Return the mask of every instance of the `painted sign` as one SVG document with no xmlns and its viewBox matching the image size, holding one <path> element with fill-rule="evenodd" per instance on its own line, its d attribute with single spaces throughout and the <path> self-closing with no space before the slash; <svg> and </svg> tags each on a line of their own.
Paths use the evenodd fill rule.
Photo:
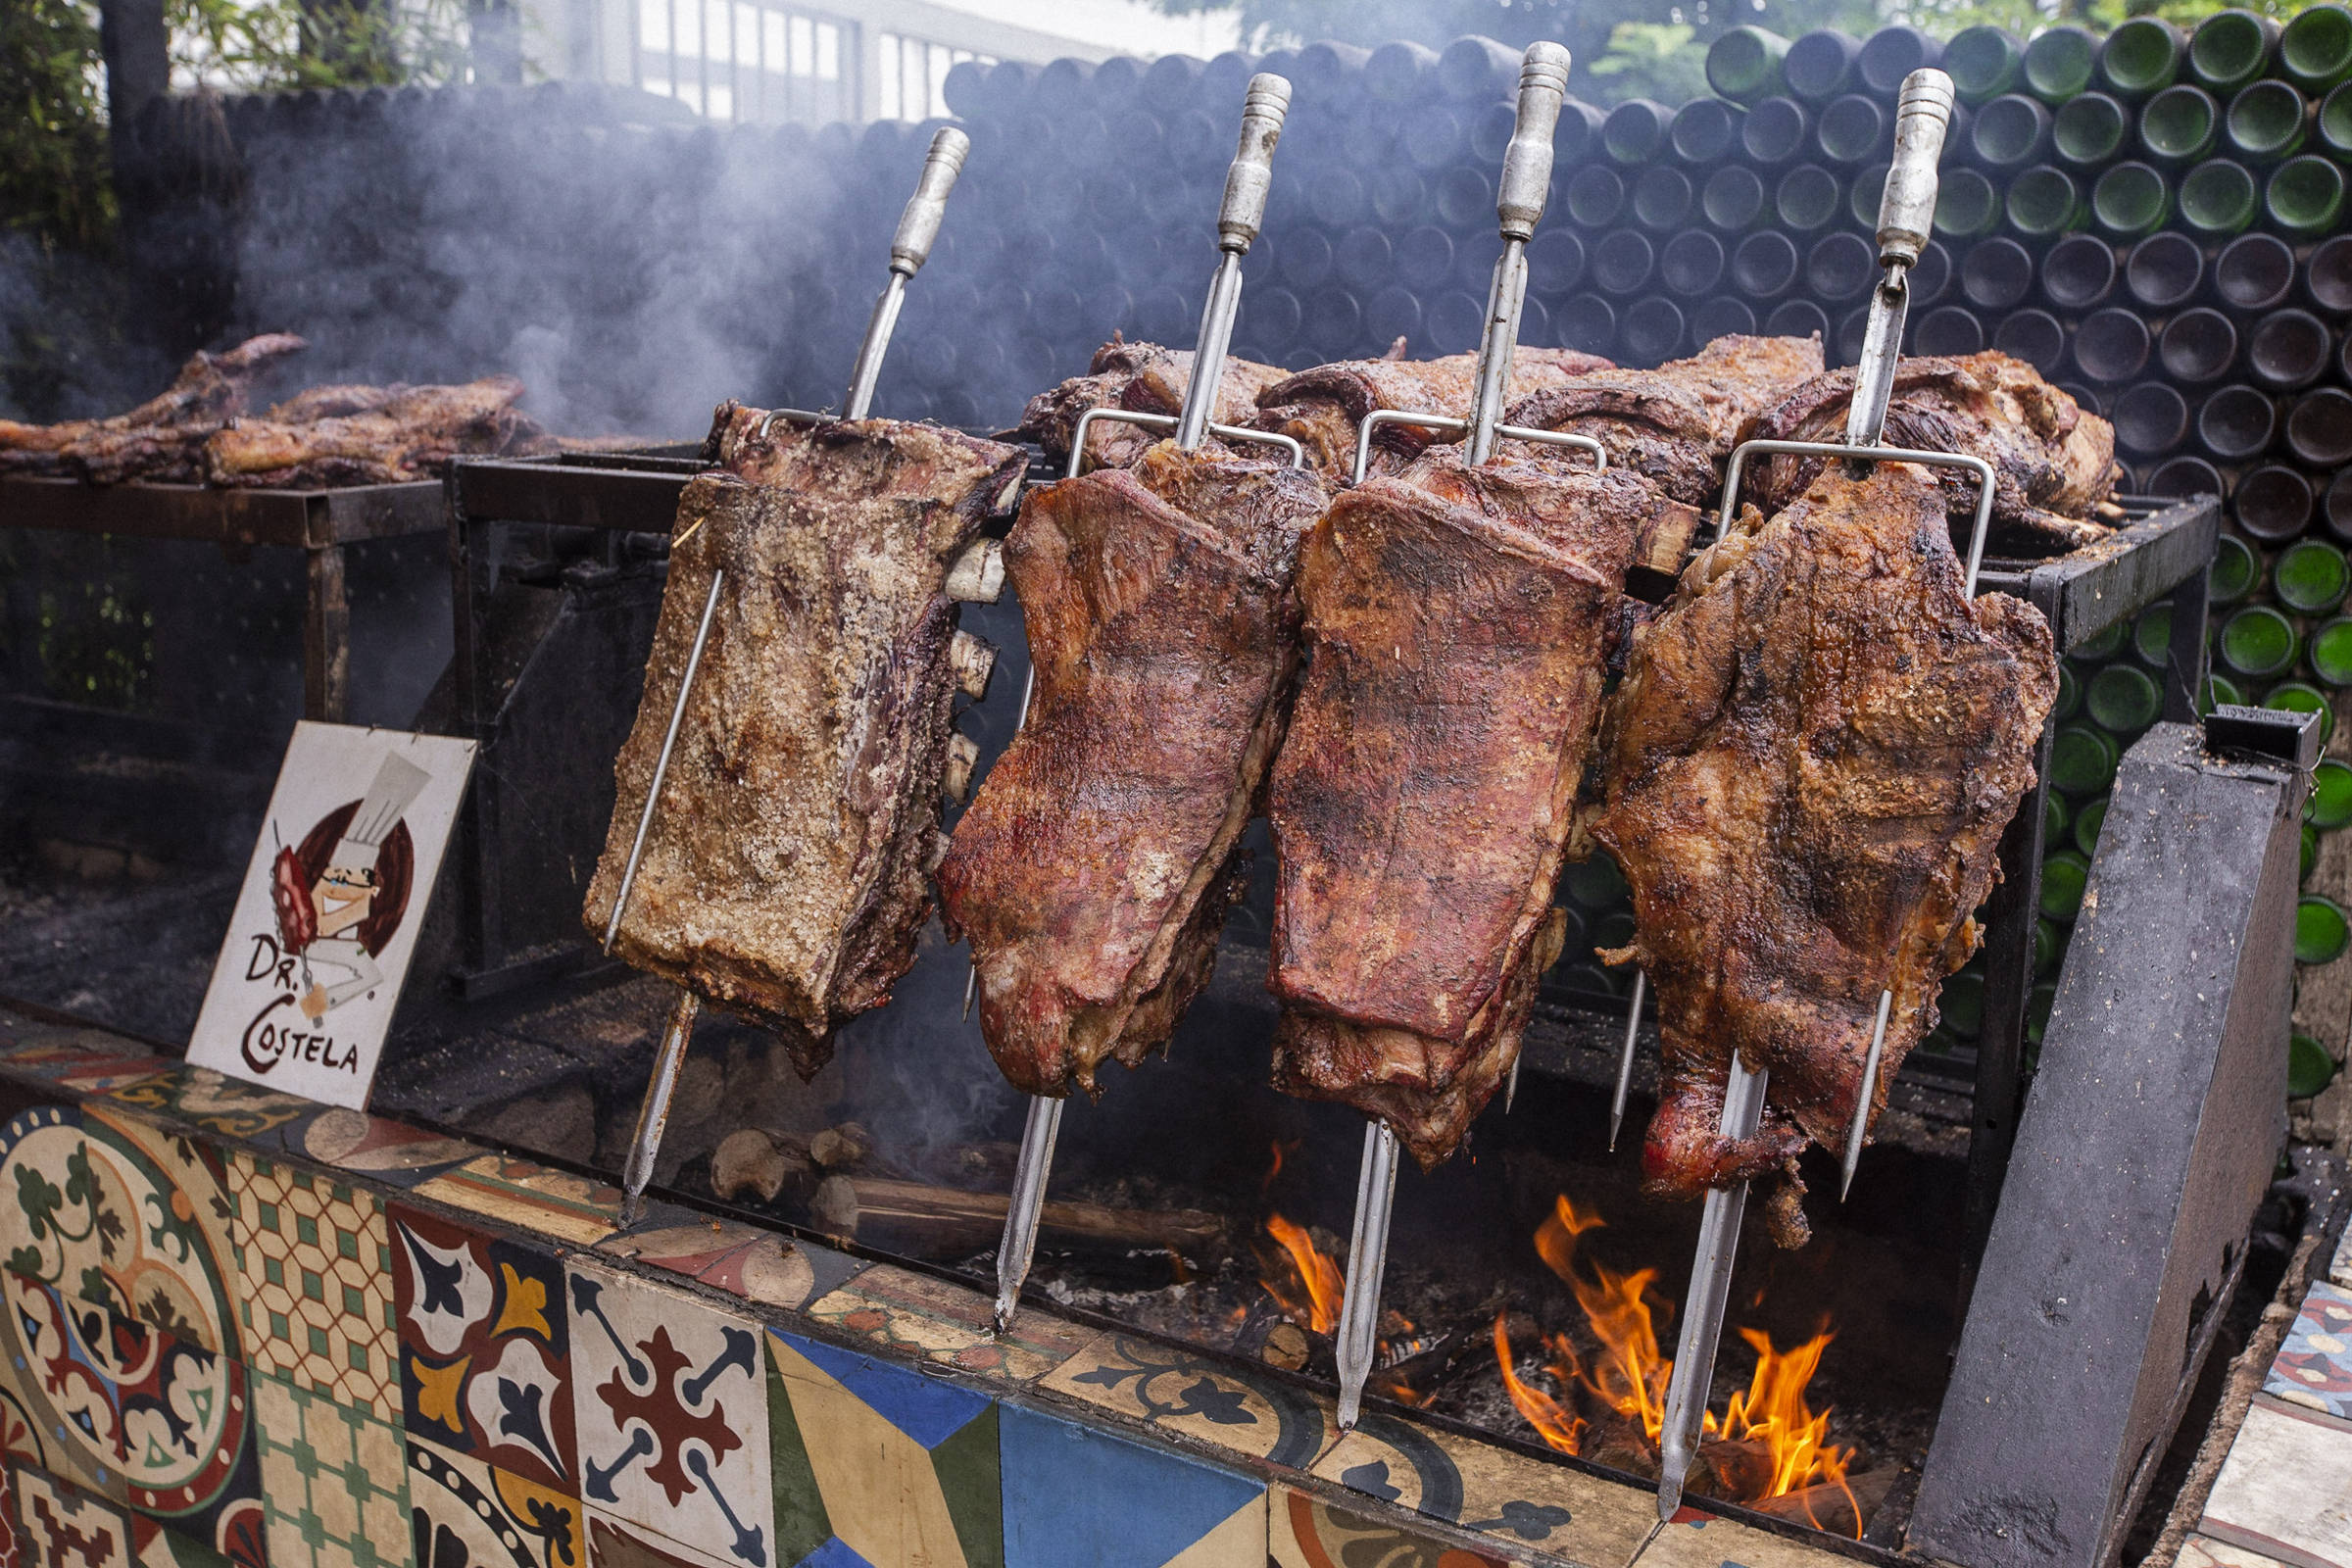
<svg viewBox="0 0 2352 1568">
<path fill-rule="evenodd" d="M 294 730 L 189 1049 L 189 1061 L 335 1105 L 363 1109 L 473 758 L 472 741 L 305 721 Z"/>
</svg>

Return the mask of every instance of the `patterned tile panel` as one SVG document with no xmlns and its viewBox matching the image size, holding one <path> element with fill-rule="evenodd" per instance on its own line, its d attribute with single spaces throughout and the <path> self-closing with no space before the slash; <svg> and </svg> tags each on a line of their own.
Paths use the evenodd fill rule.
<svg viewBox="0 0 2352 1568">
<path fill-rule="evenodd" d="M 0 1568 L 24 1568 L 24 1554 L 23 1538 L 18 1523 L 19 1513 L 9 1470 L 5 1462 L 0 1462 Z M 5 1015 L 0 1015 L 0 1026 L 5 1024 Z"/>
<path fill-rule="evenodd" d="M 905 1367 L 771 1329 L 769 1412 L 778 1561 L 783 1563 L 859 1561 L 876 1565 L 922 1564 L 929 1568 L 998 1568 L 1004 1561 L 998 1406 L 984 1396 Z"/>
<path fill-rule="evenodd" d="M 414 1189 L 417 1195 L 516 1227 L 583 1247 L 592 1247 L 620 1230 L 620 1189 L 610 1184 L 499 1154 L 484 1154 L 455 1169 L 435 1175 Z"/>
<path fill-rule="evenodd" d="M 1635 1568 L 1720 1568 L 1727 1563 L 1737 1563 L 1742 1568 L 1839 1568 L 1851 1560 L 1823 1548 L 1686 1508 L 1642 1551 Z"/>
<path fill-rule="evenodd" d="M 228 1170 L 235 1208 L 233 1231 L 243 1296 L 240 1314 L 249 1360 L 257 1372 L 271 1374 L 364 1410 L 380 1421 L 398 1421 L 400 1408 L 391 1251 L 383 1200 L 370 1190 L 292 1164 L 235 1152 Z"/>
<path fill-rule="evenodd" d="M 803 1240 L 793 1240 L 763 1234 L 712 1260 L 698 1276 L 701 1283 L 766 1306 L 799 1311 L 873 1265 L 836 1250 Z"/>
<path fill-rule="evenodd" d="M 610 1271 L 574 1264 L 567 1269 L 565 1288 L 582 1502 L 725 1562 L 766 1568 L 774 1561 L 769 1465 L 767 1394 L 758 1325 L 693 1298 Z"/>
<path fill-rule="evenodd" d="M 2278 1560 L 2192 1531 L 2184 1540 L 2176 1563 L 2176 1568 L 2278 1568 Z"/>
<path fill-rule="evenodd" d="M 165 1527 L 145 1515 L 133 1514 L 130 1521 L 133 1556 L 140 1568 L 229 1568 L 231 1560 L 201 1541 Z M 256 1557 L 247 1560 L 258 1564 L 262 1559 Z"/>
<path fill-rule="evenodd" d="M 0 1349 L 19 1408 L 45 1437 L 48 1467 L 241 1561 L 258 1564 L 262 1519 L 246 1373 L 239 1362 L 91 1302 L 76 1300 L 19 1274 L 0 1275 Z"/>
<path fill-rule="evenodd" d="M 410 1438 L 408 1446 L 412 1544 L 416 1568 L 586 1568 L 587 1548 L 582 1511 L 576 1498 L 433 1444 Z"/>
<path fill-rule="evenodd" d="M 1277 1485 L 1269 1490 L 1269 1556 L 1275 1568 L 1502 1568 L 1503 1559 L 1464 1549 L 1336 1505 L 1309 1494 Z"/>
<path fill-rule="evenodd" d="M 409 1568 L 413 1560 L 406 1443 L 396 1427 L 370 1418 L 363 1410 L 269 1376 L 253 1379 L 270 1568 Z"/>
<path fill-rule="evenodd" d="M 27 1466 L 14 1466 L 9 1483 L 18 1510 L 19 1537 L 24 1568 L 134 1568 L 130 1514 L 119 1505 L 78 1490 L 43 1472 Z"/>
<path fill-rule="evenodd" d="M 2314 1283 L 2267 1376 L 2263 1393 L 2278 1399 L 2352 1424 L 2352 1292 L 2324 1281 Z"/>
<path fill-rule="evenodd" d="M 397 1187 L 413 1187 L 434 1175 L 480 1156 L 483 1152 L 472 1145 L 346 1108 L 328 1106 L 304 1123 L 285 1129 L 284 1140 L 289 1151 L 325 1166 Z"/>
<path fill-rule="evenodd" d="M 69 1298 L 100 1304 L 205 1348 L 237 1351 L 239 1341 L 231 1304 L 234 1298 L 229 1197 L 211 1153 L 190 1140 L 90 1107 L 42 1106 L 23 1111 L 0 1129 L 0 1265 L 53 1287 Z"/>
<path fill-rule="evenodd" d="M 2250 1409 L 2210 1494 L 2199 1528 L 2204 1535 L 2300 1568 L 2352 1568 L 2352 1430 L 2318 1415 L 2258 1400 Z"/>
<path fill-rule="evenodd" d="M 168 1073 L 175 1063 L 136 1042 L 96 1029 L 25 1021 L 10 1016 L 10 1032 L 15 1044 L 4 1052 L 10 1072 L 92 1095 Z"/>
<path fill-rule="evenodd" d="M 395 1207 L 390 1214 L 403 1425 L 408 1433 L 483 1460 L 518 1477 L 576 1495 L 578 1486 L 563 1267 L 552 1255 L 405 1207 Z"/>
<path fill-rule="evenodd" d="M 307 1099 L 230 1078 L 211 1068 L 173 1063 L 170 1071 L 112 1091 L 111 1098 L 123 1104 L 139 1107 L 185 1122 L 211 1133 L 248 1141 L 258 1140 L 317 1110 L 317 1103 Z"/>
<path fill-rule="evenodd" d="M 973 1289 L 889 1265 L 876 1265 L 860 1271 L 849 1284 L 807 1305 L 808 1315 L 881 1347 L 971 1372 L 1024 1382 L 1036 1380 L 1086 1348 L 1098 1332 L 1041 1313 L 1022 1313 L 1003 1336 L 992 1333 L 993 1298 Z"/>
<path fill-rule="evenodd" d="M 727 1564 L 653 1532 L 592 1509 L 586 1509 L 590 1568 L 729 1568 Z"/>
<path fill-rule="evenodd" d="M 1331 1418 L 1324 1402 L 1273 1378 L 1257 1379 L 1233 1363 L 1114 1331 L 1102 1333 L 1041 1380 L 1039 1386 L 1206 1444 L 1278 1464 L 1305 1467 L 1322 1448 Z"/>
<path fill-rule="evenodd" d="M 1483 1443 L 1416 1426 L 1383 1412 L 1367 1412 L 1359 1426 L 1313 1464 L 1312 1473 L 1324 1481 L 1475 1531 L 1600 1568 L 1613 1568 L 1630 1560 L 1655 1521 L 1654 1499 L 1647 1494 Z"/>
<path fill-rule="evenodd" d="M 1101 1429 L 1006 1403 L 999 1407 L 1005 1568 L 1263 1568 L 1268 1544 L 1267 1488 L 1250 1477 L 1118 1438 Z"/>
</svg>

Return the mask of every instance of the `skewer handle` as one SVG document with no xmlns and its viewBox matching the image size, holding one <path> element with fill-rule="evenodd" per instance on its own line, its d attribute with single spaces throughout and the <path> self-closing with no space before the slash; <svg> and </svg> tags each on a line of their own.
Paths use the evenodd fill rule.
<svg viewBox="0 0 2352 1568">
<path fill-rule="evenodd" d="M 1507 146 L 1498 186 L 1497 211 L 1504 239 L 1530 240 L 1544 209 L 1553 167 L 1553 142 L 1570 70 L 1570 53 L 1556 42 L 1541 41 L 1530 45 L 1523 58 L 1514 132 Z"/>
<path fill-rule="evenodd" d="M 951 125 L 935 132 L 915 190 L 903 211 L 891 247 L 891 270 L 909 278 L 924 266 L 943 222 L 947 199 L 956 184 L 971 146 L 967 134 Z"/>
<path fill-rule="evenodd" d="M 1253 74 L 1247 89 L 1237 151 L 1228 172 L 1218 218 L 1220 248 L 1237 255 L 1248 253 L 1261 227 L 1271 181 L 1271 163 L 1286 118 L 1293 86 L 1287 78 L 1270 72 Z"/>
<path fill-rule="evenodd" d="M 1938 190 L 1938 166 L 1955 100 L 1952 78 L 1937 69 L 1922 68 L 1905 78 L 1898 97 L 1892 162 L 1884 192 L 1877 230 L 1882 265 L 1915 266 L 1931 236 Z"/>
</svg>

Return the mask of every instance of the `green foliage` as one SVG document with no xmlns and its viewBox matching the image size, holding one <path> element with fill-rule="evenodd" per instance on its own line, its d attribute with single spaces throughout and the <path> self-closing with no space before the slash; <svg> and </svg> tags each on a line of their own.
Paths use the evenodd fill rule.
<svg viewBox="0 0 2352 1568">
<path fill-rule="evenodd" d="M 39 595 L 35 645 L 47 695 L 60 700 L 123 710 L 144 709 L 154 666 L 153 612 L 136 602 L 125 576 L 107 569 L 111 541 L 101 540 L 96 548 L 99 559 L 72 577 L 56 577 Z"/>
<path fill-rule="evenodd" d="M 449 81 L 465 70 L 467 33 L 460 0 L 167 0 L 175 71 L 233 91 L 255 91 Z"/>
<path fill-rule="evenodd" d="M 1697 42 L 1696 29 L 1689 24 L 1621 22 L 1612 28 L 1605 51 L 1590 66 L 1590 74 L 1602 85 L 1598 94 L 1608 102 L 1644 97 L 1674 106 L 1706 93 L 1705 47 Z"/>
<path fill-rule="evenodd" d="M 86 247 L 100 242 L 112 227 L 113 201 L 107 178 L 108 150 L 104 119 L 97 10 L 88 0 L 9 0 L 0 7 L 0 226 L 30 233 L 42 246 Z"/>
</svg>

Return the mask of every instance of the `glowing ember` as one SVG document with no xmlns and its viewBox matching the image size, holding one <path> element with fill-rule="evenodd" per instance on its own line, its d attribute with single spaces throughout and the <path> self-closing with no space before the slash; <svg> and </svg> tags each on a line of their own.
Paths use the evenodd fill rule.
<svg viewBox="0 0 2352 1568">
<path fill-rule="evenodd" d="M 1570 1287 L 1597 1351 L 1587 1355 L 1563 1333 L 1543 1342 L 1550 1359 L 1536 1378 L 1549 1380 L 1557 1394 L 1519 1377 L 1502 1315 L 1496 1318 L 1494 1337 L 1500 1375 L 1515 1407 L 1550 1447 L 1577 1454 L 1592 1428 L 1583 1411 L 1600 1411 L 1654 1451 L 1662 1429 L 1664 1401 L 1674 1363 L 1660 1349 L 1650 1298 L 1654 1269 L 1621 1273 L 1577 1255 L 1579 1238 L 1605 1223 L 1595 1214 L 1580 1214 L 1563 1194 L 1533 1239 L 1540 1256 Z M 1758 1359 L 1747 1390 L 1733 1393 L 1723 1418 L 1706 1413 L 1703 1434 L 1725 1461 L 1710 1466 L 1734 1501 L 1753 1502 L 1831 1486 L 1843 1494 L 1852 1521 L 1862 1514 L 1845 1481 L 1853 1450 L 1827 1443 L 1829 1409 L 1814 1413 L 1804 1393 L 1833 1335 L 1825 1330 L 1788 1351 L 1776 1351 L 1767 1336 L 1749 1328 L 1740 1332 Z M 1820 1526 L 1808 1501 L 1806 1516 Z"/>
<path fill-rule="evenodd" d="M 1287 1316 L 1300 1327 L 1317 1334 L 1330 1334 L 1337 1327 L 1344 1291 L 1343 1271 L 1316 1248 L 1308 1232 L 1276 1213 L 1269 1215 L 1264 1227 L 1280 1250 L 1267 1259 L 1271 1277 L 1261 1277 L 1260 1283 Z"/>
</svg>

